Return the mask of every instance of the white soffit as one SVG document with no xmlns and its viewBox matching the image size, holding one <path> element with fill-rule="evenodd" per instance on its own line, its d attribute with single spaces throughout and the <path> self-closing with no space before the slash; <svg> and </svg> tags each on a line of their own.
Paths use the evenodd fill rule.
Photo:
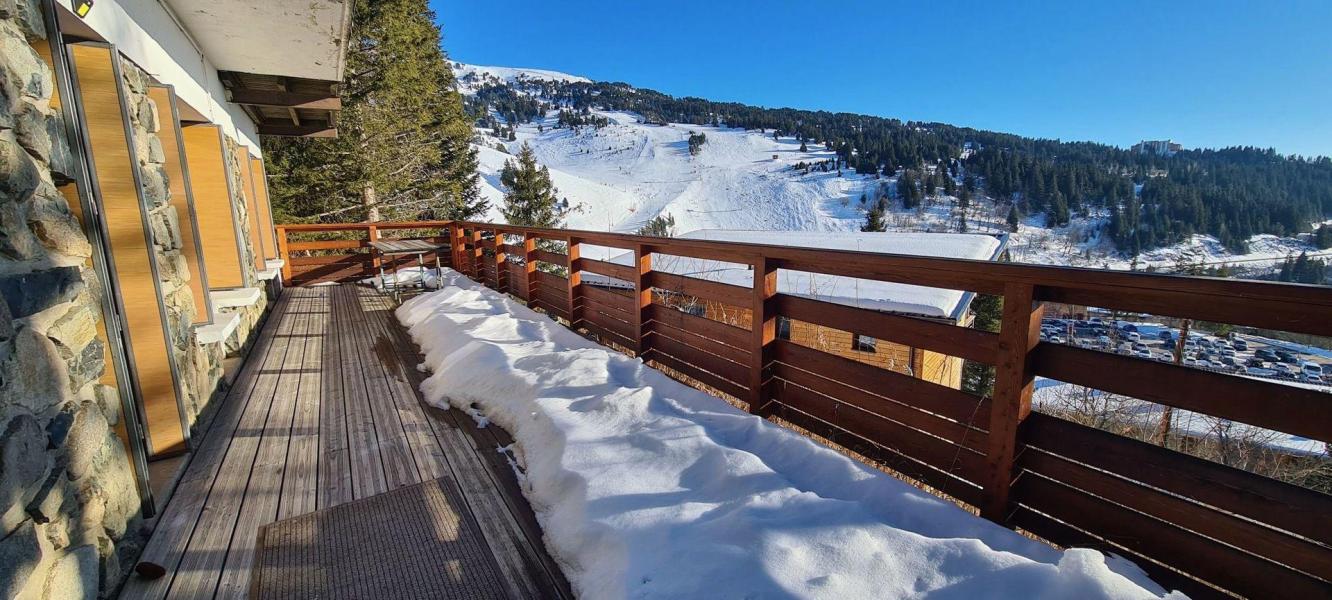
<svg viewBox="0 0 1332 600">
<path fill-rule="evenodd" d="M 345 48 L 350 16 L 350 0 L 164 0 L 191 37 L 200 47 L 211 63 L 219 70 L 335 81 L 343 78 Z"/>
</svg>

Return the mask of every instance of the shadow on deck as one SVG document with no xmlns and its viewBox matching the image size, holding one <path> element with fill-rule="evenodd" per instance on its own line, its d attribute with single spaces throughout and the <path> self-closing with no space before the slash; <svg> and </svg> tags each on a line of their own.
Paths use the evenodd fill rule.
<svg viewBox="0 0 1332 600">
<path fill-rule="evenodd" d="M 459 509 L 475 522 L 493 561 L 483 561 L 489 571 L 473 576 L 497 579 L 508 598 L 571 597 L 567 583 L 542 545 L 540 530 L 505 457 L 497 449 L 512 442 L 507 433 L 493 425 L 481 429 L 463 412 L 434 408 L 423 401 L 417 388 L 425 375 L 414 367 L 422 361 L 415 345 L 393 317 L 391 299 L 372 290 L 346 285 L 288 289 L 279 301 L 236 380 L 208 427 L 140 559 L 165 567 L 166 575 L 150 581 L 132 573 L 122 590 L 121 598 L 182 598 L 243 597 L 249 594 L 259 529 L 267 524 L 443 477 L 456 482 L 460 495 Z M 458 590 L 425 590 L 425 597 L 455 597 Z M 392 569 L 396 566 L 378 564 L 366 568 Z"/>
</svg>

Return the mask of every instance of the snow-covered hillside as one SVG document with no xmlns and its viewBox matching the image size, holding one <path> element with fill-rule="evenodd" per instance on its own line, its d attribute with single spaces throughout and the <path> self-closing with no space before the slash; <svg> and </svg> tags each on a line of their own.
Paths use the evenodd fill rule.
<svg viewBox="0 0 1332 600">
<path fill-rule="evenodd" d="M 554 184 L 574 209 L 567 222 L 572 228 L 632 232 L 660 214 L 674 217 L 677 232 L 707 229 L 854 231 L 863 226 L 867 209 L 880 197 L 892 196 L 896 178 L 860 176 L 851 170 L 825 172 L 796 170 L 794 165 L 833 159 L 836 154 L 812 143 L 801 153 L 799 140 L 789 137 L 774 139 L 770 132 L 681 124 L 654 125 L 629 112 L 593 111 L 611 122 L 606 127 L 557 128 L 557 114 L 552 110 L 541 120 L 513 125 L 516 140 L 497 139 L 487 130 L 478 130 L 483 193 L 493 204 L 488 219 L 501 219 L 497 209 L 504 195 L 498 177 L 505 161 L 525 143 L 532 146 L 540 163 L 550 168 Z M 1030 215 L 1010 237 L 1014 261 L 1121 269 L 1154 267 L 1169 272 L 1185 264 L 1235 262 L 1247 268 L 1268 268 L 1289 256 L 1318 250 L 1305 241 L 1268 235 L 1254 236 L 1249 255 L 1232 255 L 1214 238 L 1198 235 L 1185 242 L 1145 253 L 1135 260 L 1119 253 L 1111 241 L 1101 236 L 1107 218 L 1095 215 L 1075 217 L 1067 227 L 1046 228 L 1044 215 Z M 957 232 L 960 219 L 954 197 L 940 195 L 909 211 L 892 201 L 886 220 L 890 231 Z M 454 64 L 461 90 L 470 94 L 486 82 L 510 84 L 543 80 L 586 82 L 587 78 L 546 70 Z M 1006 208 L 981 195 L 966 216 L 968 232 L 1008 233 Z M 687 139 L 696 132 L 708 136 L 697 156 L 689 153 Z"/>
</svg>

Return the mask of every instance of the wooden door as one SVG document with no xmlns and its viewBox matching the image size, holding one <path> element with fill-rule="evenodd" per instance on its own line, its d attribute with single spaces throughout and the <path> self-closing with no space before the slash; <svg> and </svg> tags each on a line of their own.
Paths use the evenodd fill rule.
<svg viewBox="0 0 1332 600">
<path fill-rule="evenodd" d="M 182 127 L 182 136 L 198 222 L 198 232 L 209 277 L 209 284 L 215 289 L 237 288 L 249 285 L 244 263 L 243 240 L 231 203 L 231 181 L 225 156 L 225 142 L 219 125 L 206 124 Z"/>
<path fill-rule="evenodd" d="M 179 399 L 180 391 L 170 346 L 165 310 L 161 296 L 149 219 L 143 200 L 127 108 L 123 105 L 118 54 L 110 46 L 80 43 L 68 46 L 88 160 L 91 167 L 89 191 L 101 214 L 111 275 L 115 281 L 132 386 L 142 407 L 150 457 L 172 456 L 187 450 L 188 430 Z"/>
<path fill-rule="evenodd" d="M 250 157 L 250 165 L 254 182 L 254 186 L 258 216 L 257 222 L 262 225 L 262 241 L 264 245 L 264 252 L 263 256 L 267 259 L 274 259 L 278 258 L 276 237 L 270 197 L 268 192 L 265 166 L 262 158 Z"/>
</svg>

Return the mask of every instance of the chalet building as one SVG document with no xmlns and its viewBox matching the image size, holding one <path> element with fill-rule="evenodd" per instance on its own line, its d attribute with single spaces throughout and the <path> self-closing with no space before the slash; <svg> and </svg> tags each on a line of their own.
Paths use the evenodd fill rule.
<svg viewBox="0 0 1332 600">
<path fill-rule="evenodd" d="M 856 250 L 888 255 L 909 255 L 998 261 L 1006 252 L 1007 236 L 931 233 L 698 230 L 678 236 L 687 239 L 773 244 L 811 249 Z M 969 328 L 973 319 L 970 308 L 974 293 L 835 276 L 788 272 L 778 283 L 781 293 Z M 856 361 L 903 373 L 956 389 L 961 387 L 962 359 L 932 351 L 804 321 L 778 317 L 776 337 Z M 654 269 L 678 275 L 737 285 L 748 285 L 753 271 L 746 265 L 677 257 L 660 257 L 654 264 Z M 694 314 L 730 324 L 747 326 L 752 316 L 749 308 L 658 291 L 659 301 Z M 628 283 L 592 275 L 583 277 L 583 284 L 624 289 Z M 627 265 L 632 264 L 632 253 L 616 255 L 611 262 Z"/>
<path fill-rule="evenodd" d="M 280 289 L 280 266 L 258 137 L 262 135 L 332 135 L 333 87 L 342 77 L 350 2 L 59 0 L 0 1 L 0 304 L 0 507 L 0 598 L 87 598 L 113 591 L 142 548 L 144 523 L 160 512 L 197 442 L 198 427 L 227 388 Z"/>
<path fill-rule="evenodd" d="M 1143 154 L 1153 154 L 1158 156 L 1169 157 L 1183 150 L 1182 145 L 1169 140 L 1145 140 L 1131 146 L 1131 151 Z"/>
</svg>

